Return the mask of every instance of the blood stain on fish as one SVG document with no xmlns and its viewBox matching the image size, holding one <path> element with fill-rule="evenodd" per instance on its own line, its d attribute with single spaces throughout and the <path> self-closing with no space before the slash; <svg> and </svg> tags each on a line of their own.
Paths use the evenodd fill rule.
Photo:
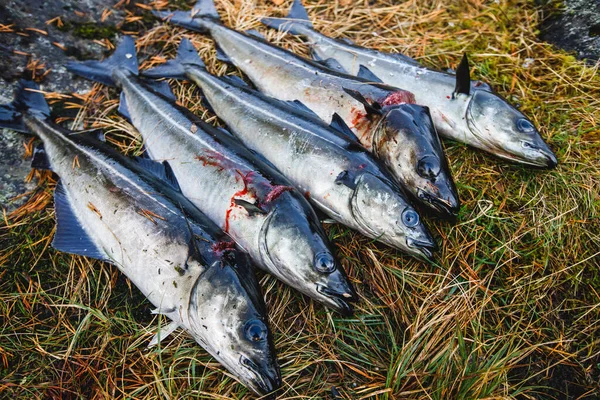
<svg viewBox="0 0 600 400">
<path fill-rule="evenodd" d="M 402 90 L 398 90 L 390 94 L 383 100 L 382 105 L 385 106 L 400 104 L 415 104 L 415 98 L 413 93 L 408 91 Z"/>
</svg>

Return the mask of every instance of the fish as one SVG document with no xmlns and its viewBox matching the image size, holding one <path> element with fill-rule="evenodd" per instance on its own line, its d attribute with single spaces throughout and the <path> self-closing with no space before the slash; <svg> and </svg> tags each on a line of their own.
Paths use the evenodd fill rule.
<svg viewBox="0 0 600 400">
<path fill-rule="evenodd" d="M 125 37 L 110 57 L 103 61 L 70 62 L 66 69 L 76 74 L 121 89 L 120 112 L 130 119 L 143 138 L 146 151 L 152 159 L 168 161 L 185 196 L 234 239 L 258 267 L 270 273 L 286 284 L 317 301 L 345 315 L 351 314 L 353 309 L 350 303 L 357 300 L 357 295 L 341 265 L 333 254 L 330 243 L 316 214 L 304 196 L 281 174 L 247 149 L 226 130 L 217 129 L 176 104 L 168 85 L 152 85 L 139 77 L 135 45 L 132 37 Z"/>
<path fill-rule="evenodd" d="M 36 83 L 23 80 L 18 83 L 15 102 L 0 106 L 0 126 L 38 137 L 44 145 L 36 149 L 32 164 L 35 168 L 49 168 L 59 176 L 54 195 L 55 216 L 57 225 L 52 245 L 58 251 L 80 255 L 104 261 L 118 267 L 156 308 L 155 312 L 165 315 L 173 322 L 159 332 L 153 342 L 159 341 L 179 326 L 184 329 L 238 380 L 258 394 L 265 395 L 280 387 L 281 378 L 262 294 L 248 258 L 223 231 L 183 196 L 169 166 L 146 159 L 128 158 L 94 137 L 97 131 L 77 132 L 68 130 L 52 122 L 49 108 Z"/>
<path fill-rule="evenodd" d="M 294 185 L 310 199 L 315 206 L 334 220 L 359 231 L 366 236 L 418 257 L 429 259 L 436 245 L 423 221 L 402 192 L 400 187 L 389 177 L 384 169 L 358 142 L 339 116 L 335 115 L 333 127 L 328 125 L 302 103 L 285 102 L 271 98 L 249 87 L 239 78 L 214 76 L 207 71 L 194 46 L 188 39 L 182 39 L 176 58 L 143 73 L 144 76 L 158 78 L 166 77 L 191 80 L 200 87 L 210 107 L 229 128 L 236 137 L 250 149 L 262 156 L 289 178 Z"/>
<path fill-rule="evenodd" d="M 555 168 L 558 162 L 554 153 L 544 140 L 532 121 L 484 82 L 471 79 L 468 58 L 465 53 L 454 75 L 427 68 L 408 56 L 397 53 L 389 53 L 359 46 L 347 40 L 339 40 L 328 37 L 314 30 L 301 0 L 294 0 L 290 13 L 286 18 L 263 18 L 262 22 L 268 26 L 307 38 L 315 58 L 335 60 L 340 69 L 353 75 L 366 76 L 414 93 L 416 103 L 428 106 L 435 126 L 440 135 L 485 151 L 503 159 L 529 166 L 543 168 Z"/>
<path fill-rule="evenodd" d="M 244 33 L 228 28 L 221 23 L 212 0 L 200 0 L 190 12 L 154 11 L 155 15 L 171 23 L 203 33 L 209 33 L 217 45 L 219 59 L 234 64 L 247 76 L 259 90 L 272 97 L 287 101 L 300 100 L 328 124 L 332 121 L 333 115 L 337 113 L 352 130 L 362 145 L 384 163 L 393 176 L 404 188 L 414 201 L 431 213 L 448 218 L 454 218 L 461 209 L 457 191 L 441 142 L 432 122 L 429 109 L 415 103 L 413 93 L 366 79 L 358 78 L 334 69 L 335 65 L 317 63 L 269 43 L 257 36 L 257 32 Z"/>
</svg>

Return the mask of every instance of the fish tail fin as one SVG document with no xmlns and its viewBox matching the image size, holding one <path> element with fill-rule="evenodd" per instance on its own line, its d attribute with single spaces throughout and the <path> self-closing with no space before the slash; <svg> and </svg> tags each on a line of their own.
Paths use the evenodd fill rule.
<svg viewBox="0 0 600 400">
<path fill-rule="evenodd" d="M 285 18 L 275 18 L 269 17 L 261 19 L 262 23 L 267 26 L 282 31 L 286 31 L 292 34 L 299 35 L 303 34 L 302 28 L 312 28 L 313 26 L 309 19 L 308 14 L 301 0 L 294 0 L 291 8 L 288 14 Z"/>
<path fill-rule="evenodd" d="M 50 117 L 50 109 L 39 87 L 35 82 L 26 80 L 20 80 L 15 90 L 15 98 L 13 102 L 5 105 L 0 105 L 0 127 L 5 128 L 24 133 L 31 133 L 23 123 L 22 118 L 22 114 L 26 112 L 37 116 L 43 119 Z"/>
<path fill-rule="evenodd" d="M 153 11 L 153 14 L 164 21 L 168 21 L 179 26 L 202 33 L 209 33 L 211 23 L 220 22 L 220 17 L 217 11 L 213 0 L 199 0 L 194 6 L 191 11 Z"/>
<path fill-rule="evenodd" d="M 189 39 L 183 38 L 180 43 L 176 58 L 168 61 L 163 64 L 143 72 L 142 74 L 146 77 L 155 78 L 164 78 L 185 79 L 185 65 L 192 65 L 204 68 L 205 66 L 196 49 Z"/>
<path fill-rule="evenodd" d="M 138 74 L 138 62 L 136 53 L 135 42 L 130 36 L 125 36 L 112 55 L 103 61 L 68 62 L 66 68 L 70 71 L 85 78 L 111 86 L 118 86 L 113 77 L 113 72 L 118 69 L 125 69 L 136 75 Z"/>
</svg>

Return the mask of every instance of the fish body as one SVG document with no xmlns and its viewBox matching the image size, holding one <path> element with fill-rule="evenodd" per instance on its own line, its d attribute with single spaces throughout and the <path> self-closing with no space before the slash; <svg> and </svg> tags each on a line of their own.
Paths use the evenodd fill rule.
<svg viewBox="0 0 600 400">
<path fill-rule="evenodd" d="M 223 229 L 248 253 L 255 264 L 301 292 L 342 313 L 351 313 L 352 309 L 348 302 L 356 299 L 356 295 L 343 270 L 331 252 L 327 238 L 313 210 L 305 199 L 284 176 L 250 152 L 229 133 L 211 126 L 175 104 L 173 100 L 160 93 L 137 76 L 137 65 L 127 65 L 127 53 L 135 57 L 135 48 L 131 38 L 125 38 L 112 57 L 102 63 L 90 62 L 67 65 L 71 71 L 118 86 L 122 91 L 121 111 L 127 115 L 143 137 L 146 150 L 152 159 L 168 161 L 177 179 L 184 195 Z"/>
<path fill-rule="evenodd" d="M 365 67 L 375 76 L 385 83 L 407 90 L 414 94 L 416 103 L 429 107 L 434 124 L 440 135 L 461 142 L 488 152 L 501 158 L 531 166 L 554 168 L 557 163 L 555 155 L 544 141 L 531 121 L 506 100 L 493 91 L 489 85 L 481 81 L 470 81 L 468 63 L 464 62 L 465 68 L 458 69 L 456 75 L 430 69 L 423 66 L 413 59 L 401 54 L 388 53 L 362 47 L 349 42 L 328 37 L 314 30 L 302 5 L 301 0 L 295 0 L 288 18 L 266 18 L 262 21 L 268 25 L 307 38 L 316 58 L 336 60 L 343 71 L 360 76 Z"/>
<path fill-rule="evenodd" d="M 416 212 L 387 173 L 373 157 L 350 136 L 327 125 L 303 106 L 274 99 L 252 89 L 240 80 L 229 77 L 216 77 L 206 70 L 191 42 L 184 39 L 179 47 L 178 58 L 152 70 L 146 71 L 145 75 L 153 77 L 172 77 L 189 79 L 199 85 L 211 107 L 237 137 L 249 148 L 263 156 L 293 182 L 318 208 L 337 221 L 359 231 L 367 236 L 414 255 L 428 257 L 435 246 L 433 240 Z"/>
<path fill-rule="evenodd" d="M 190 333 L 196 341 L 243 383 L 258 393 L 266 394 L 278 388 L 280 377 L 260 288 L 245 254 L 236 248 L 235 243 L 203 214 L 182 196 L 175 184 L 156 178 L 157 173 L 167 179 L 168 167 L 150 161 L 129 159 L 84 134 L 69 131 L 50 122 L 47 104 L 33 82 L 21 81 L 15 106 L 0 106 L 0 126 L 11 126 L 38 136 L 44 144 L 44 153 L 52 169 L 60 178 L 55 193 L 55 213 L 58 227 L 52 244 L 58 250 L 104 260 L 117 266 L 162 314 Z M 16 113 L 6 118 L 11 109 Z"/>
<path fill-rule="evenodd" d="M 286 50 L 273 45 L 253 35 L 233 30 L 220 23 L 212 1 L 201 0 L 191 13 L 179 12 L 156 12 L 159 16 L 173 23 L 208 34 L 214 39 L 221 54 L 243 71 L 260 91 L 276 99 L 288 101 L 299 100 L 329 124 L 337 113 L 352 130 L 360 143 L 379 158 L 415 201 L 434 213 L 444 216 L 454 216 L 460 208 L 457 192 L 440 142 L 427 109 L 416 104 L 412 93 L 387 85 L 339 72 L 323 64 L 306 59 Z"/>
</svg>

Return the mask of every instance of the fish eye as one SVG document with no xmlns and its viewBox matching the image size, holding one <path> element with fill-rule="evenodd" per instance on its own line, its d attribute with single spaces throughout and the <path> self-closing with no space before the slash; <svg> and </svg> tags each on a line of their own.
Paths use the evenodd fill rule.
<svg viewBox="0 0 600 400">
<path fill-rule="evenodd" d="M 521 143 L 522 147 L 530 149 L 536 149 L 538 148 L 534 145 L 526 141 L 522 141 Z"/>
<path fill-rule="evenodd" d="M 419 223 L 419 216 L 416 211 L 410 208 L 406 208 L 402 214 L 402 220 L 405 225 L 409 227 L 414 227 L 418 225 Z"/>
<path fill-rule="evenodd" d="M 263 341 L 267 339 L 267 328 L 265 324 L 261 321 L 257 319 L 254 319 L 247 322 L 245 328 L 245 335 L 248 340 L 252 342 L 256 342 Z"/>
<path fill-rule="evenodd" d="M 317 254 L 316 255 L 314 261 L 314 266 L 317 271 L 323 273 L 328 273 L 326 274 L 332 273 L 336 269 L 336 265 L 335 261 L 333 257 L 330 253 L 326 252 L 322 252 Z"/>
<path fill-rule="evenodd" d="M 522 132 L 525 133 L 534 132 L 535 128 L 531 122 L 526 119 L 522 118 L 519 118 L 516 122 L 517 129 Z"/>
<path fill-rule="evenodd" d="M 428 178 L 435 178 L 440 172 L 440 165 L 439 161 L 435 158 L 430 156 L 426 156 L 419 161 L 417 165 L 417 172 L 421 177 Z"/>
</svg>

